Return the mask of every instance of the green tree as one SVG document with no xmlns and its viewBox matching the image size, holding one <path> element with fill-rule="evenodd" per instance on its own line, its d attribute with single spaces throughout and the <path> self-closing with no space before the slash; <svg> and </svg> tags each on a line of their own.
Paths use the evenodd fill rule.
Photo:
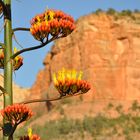
<svg viewBox="0 0 140 140">
<path fill-rule="evenodd" d="M 116 13 L 115 9 L 111 8 L 110 7 L 107 11 L 107 14 L 112 15 L 114 15 Z"/>
<path fill-rule="evenodd" d="M 130 10 L 122 10 L 120 14 L 123 16 L 131 16 L 132 15 L 132 11 Z"/>
<path fill-rule="evenodd" d="M 100 9 L 98 9 L 94 12 L 97 14 L 101 14 L 99 13 L 103 12 L 103 10 L 99 8 Z"/>
</svg>

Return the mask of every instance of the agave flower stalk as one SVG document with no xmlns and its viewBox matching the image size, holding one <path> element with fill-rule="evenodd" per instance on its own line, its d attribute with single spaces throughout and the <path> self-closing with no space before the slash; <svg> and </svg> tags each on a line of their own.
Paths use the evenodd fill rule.
<svg viewBox="0 0 140 140">
<path fill-rule="evenodd" d="M 57 73 L 54 73 L 53 77 L 54 81 L 54 84 L 58 91 L 60 95 L 59 97 L 52 99 L 38 99 L 27 101 L 17 104 L 13 104 L 13 99 L 12 78 L 13 70 L 18 70 L 23 64 L 23 59 L 20 55 L 21 53 L 41 48 L 45 46 L 56 39 L 64 37 L 72 33 L 75 28 L 74 20 L 71 16 L 61 11 L 51 9 L 44 12 L 40 14 L 35 16 L 31 21 L 31 28 L 18 28 L 12 29 L 11 6 L 11 0 L 0 0 L 0 15 L 4 14 L 4 43 L 0 43 L 1 48 L 0 49 L 0 68 L 4 69 L 4 87 L 0 86 L 0 90 L 2 91 L 4 98 L 4 109 L 0 112 L 4 119 L 3 124 L 3 140 L 13 140 L 13 135 L 18 125 L 24 121 L 28 120 L 32 116 L 32 112 L 25 104 L 36 102 L 49 101 L 54 101 L 59 100 L 63 98 L 66 98 L 72 95 L 77 95 L 81 94 L 86 93 L 91 89 L 90 84 L 86 81 L 82 79 L 82 71 L 78 72 L 74 70 L 67 70 L 63 69 Z M 25 48 L 21 50 L 13 49 L 12 44 L 12 36 L 14 32 L 19 30 L 26 31 L 30 31 L 31 35 L 37 40 L 41 42 L 41 44 L 33 47 Z M 21 138 L 21 140 L 40 140 L 40 137 L 36 135 L 29 135 Z"/>
<path fill-rule="evenodd" d="M 12 81 L 12 73 L 13 69 L 12 67 L 12 63 L 9 61 L 11 56 L 12 56 L 12 33 L 11 35 L 12 30 L 12 26 L 11 11 L 11 0 L 4 0 L 3 3 L 4 1 L 5 8 L 7 12 L 3 13 L 5 14 L 4 17 L 5 26 L 4 27 L 4 46 L 7 46 L 5 47 L 4 48 L 4 88 L 7 94 L 3 94 L 4 96 L 4 108 L 9 105 L 12 105 L 13 103 L 13 98 Z M 4 136 L 3 135 L 3 140 L 7 140 L 9 138 Z M 4 126 L 6 122 L 5 118 L 4 117 Z"/>
</svg>

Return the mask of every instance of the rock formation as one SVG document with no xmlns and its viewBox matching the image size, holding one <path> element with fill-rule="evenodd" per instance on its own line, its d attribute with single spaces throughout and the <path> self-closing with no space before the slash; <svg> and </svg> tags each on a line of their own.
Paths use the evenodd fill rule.
<svg viewBox="0 0 140 140">
<path fill-rule="evenodd" d="M 72 69 L 81 70 L 84 72 L 84 79 L 90 82 L 92 86 L 91 90 L 84 98 L 85 100 L 102 99 L 128 100 L 140 99 L 140 24 L 136 24 L 131 22 L 127 22 L 116 20 L 112 17 L 105 14 L 98 15 L 94 14 L 89 14 L 91 15 L 84 16 L 78 19 L 76 23 L 77 28 L 72 34 L 65 38 L 55 41 L 50 51 L 47 55 L 43 63 L 45 67 L 38 73 L 36 81 L 32 87 L 30 91 L 33 96 L 39 97 L 48 92 L 50 97 L 56 92 L 52 85 L 52 74 L 57 71 L 63 67 Z"/>
</svg>

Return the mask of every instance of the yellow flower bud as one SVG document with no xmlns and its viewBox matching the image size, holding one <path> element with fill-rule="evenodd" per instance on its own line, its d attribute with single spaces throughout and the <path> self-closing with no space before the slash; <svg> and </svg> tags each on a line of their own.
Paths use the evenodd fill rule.
<svg viewBox="0 0 140 140">
<path fill-rule="evenodd" d="M 14 47 L 14 53 L 16 53 L 18 51 L 16 47 Z"/>
<path fill-rule="evenodd" d="M 55 85 L 58 85 L 58 81 L 56 77 L 56 74 L 54 72 L 53 76 L 53 80 Z"/>
<path fill-rule="evenodd" d="M 30 128 L 28 128 L 28 135 L 31 140 L 32 134 L 32 129 Z"/>
<path fill-rule="evenodd" d="M 72 70 L 71 73 L 71 78 L 72 80 L 76 80 L 77 73 L 76 70 Z"/>
<path fill-rule="evenodd" d="M 78 80 L 81 80 L 83 75 L 83 72 L 81 70 L 79 73 Z"/>
<path fill-rule="evenodd" d="M 54 18 L 54 14 L 55 14 L 52 10 L 51 12 L 50 10 L 49 15 L 50 20 L 53 20 Z"/>
</svg>

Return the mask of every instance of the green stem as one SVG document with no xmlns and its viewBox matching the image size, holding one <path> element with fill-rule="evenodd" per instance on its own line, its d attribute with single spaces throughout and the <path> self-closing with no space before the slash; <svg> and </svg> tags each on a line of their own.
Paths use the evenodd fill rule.
<svg viewBox="0 0 140 140">
<path fill-rule="evenodd" d="M 13 135 L 18 125 L 16 123 L 12 129 L 11 133 L 8 138 L 8 140 L 13 140 Z"/>
<path fill-rule="evenodd" d="M 4 0 L 4 3 L 6 7 L 9 14 L 4 16 L 4 20 L 6 21 L 6 24 L 4 28 L 4 42 L 6 47 L 4 49 L 4 89 L 5 89 L 7 94 L 4 94 L 4 108 L 9 105 L 12 105 L 13 103 L 12 86 L 12 65 L 11 61 L 9 61 L 10 58 L 12 54 L 12 30 L 11 13 L 11 0 Z M 8 140 L 8 137 L 4 136 L 3 135 L 3 140 Z M 4 122 L 5 124 L 5 119 Z"/>
</svg>

